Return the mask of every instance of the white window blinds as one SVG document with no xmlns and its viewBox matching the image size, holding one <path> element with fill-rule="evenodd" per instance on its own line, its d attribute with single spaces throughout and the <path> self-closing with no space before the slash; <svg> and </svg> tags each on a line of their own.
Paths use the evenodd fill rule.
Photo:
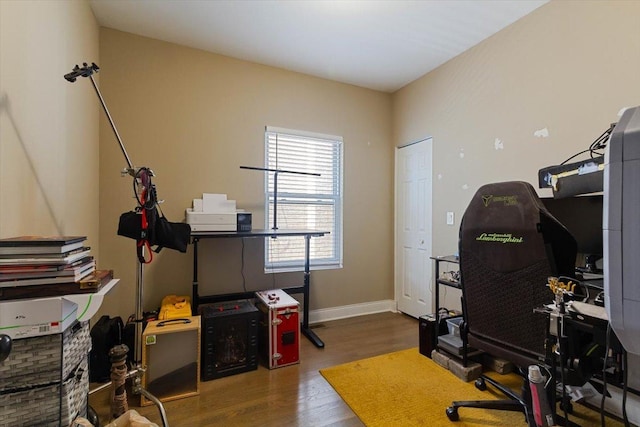
<svg viewBox="0 0 640 427">
<path fill-rule="evenodd" d="M 291 130 L 267 127 L 265 134 L 265 167 L 274 170 L 320 174 L 316 176 L 283 172 L 277 173 L 277 195 L 276 224 L 278 229 L 283 230 L 287 229 L 329 231 L 325 236 L 311 239 L 310 250 L 310 264 L 312 268 L 340 268 L 342 264 L 342 138 Z M 271 271 L 276 270 L 284 271 L 302 269 L 304 260 L 305 240 L 299 237 L 280 237 L 276 239 L 266 239 L 265 268 Z M 272 228 L 274 223 L 274 198 L 276 181 L 274 172 L 267 172 L 265 176 L 265 228 Z"/>
</svg>

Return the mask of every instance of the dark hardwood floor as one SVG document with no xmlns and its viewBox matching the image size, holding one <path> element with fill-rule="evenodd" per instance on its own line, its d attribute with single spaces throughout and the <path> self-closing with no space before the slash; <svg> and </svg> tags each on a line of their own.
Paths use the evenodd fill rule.
<svg viewBox="0 0 640 427">
<path fill-rule="evenodd" d="M 388 312 L 339 320 L 313 325 L 313 329 L 325 343 L 325 348 L 319 350 L 305 338 L 301 340 L 300 363 L 272 370 L 261 365 L 257 370 L 201 383 L 200 395 L 164 403 L 170 427 L 224 426 L 364 426 L 361 422 L 320 374 L 319 369 L 399 350 L 418 346 L 418 320 L 405 315 Z M 94 393 L 89 400 L 103 420 L 102 425 L 107 423 L 109 415 L 109 390 Z M 156 406 L 138 407 L 130 403 L 130 408 L 135 409 L 150 420 L 162 426 Z M 137 402 L 138 397 L 130 397 L 130 402 Z"/>
</svg>

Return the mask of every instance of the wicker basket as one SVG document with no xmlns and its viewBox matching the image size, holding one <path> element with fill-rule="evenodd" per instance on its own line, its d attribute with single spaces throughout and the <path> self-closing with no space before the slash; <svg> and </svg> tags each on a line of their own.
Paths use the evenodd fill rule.
<svg viewBox="0 0 640 427">
<path fill-rule="evenodd" d="M 48 335 L 14 340 L 10 355 L 0 366 L 0 427 L 53 426 L 67 426 L 78 416 L 86 416 L 89 386 L 88 375 L 88 358 L 91 345 L 89 322 L 76 323 L 60 334 Z"/>
<path fill-rule="evenodd" d="M 68 378 L 64 381 L 62 386 L 61 409 L 61 426 L 69 426 L 73 420 L 79 416 L 83 417 L 87 417 L 87 410 L 89 391 L 89 379 L 88 358 L 85 354 L 85 359 L 77 367 Z"/>
<path fill-rule="evenodd" d="M 77 323 L 69 328 L 63 335 L 63 355 L 62 378 L 66 378 L 75 370 L 78 365 L 85 361 L 91 349 L 91 341 L 89 323 L 90 322 L 86 321 Z"/>
<path fill-rule="evenodd" d="M 68 426 L 78 416 L 86 417 L 87 411 L 89 387 L 88 374 L 88 357 L 86 354 L 84 359 L 64 382 L 51 385 L 40 386 L 5 394 L 0 394 L 0 412 L 2 416 L 0 420 L 0 427 L 55 426 Z"/>
<path fill-rule="evenodd" d="M 12 346 L 12 350 L 9 356 L 0 366 L 0 392 L 22 389 L 59 382 L 63 379 L 68 377 L 71 372 L 87 355 L 91 348 L 91 341 L 88 321 L 86 322 L 76 323 L 60 334 L 47 335 L 22 339 L 14 340 Z"/>
<path fill-rule="evenodd" d="M 55 385 L 43 386 L 7 394 L 0 394 L 0 412 L 2 416 L 0 419 L 0 427 L 15 427 L 38 426 L 54 427 L 60 425 L 60 384 L 53 384 Z"/>
</svg>

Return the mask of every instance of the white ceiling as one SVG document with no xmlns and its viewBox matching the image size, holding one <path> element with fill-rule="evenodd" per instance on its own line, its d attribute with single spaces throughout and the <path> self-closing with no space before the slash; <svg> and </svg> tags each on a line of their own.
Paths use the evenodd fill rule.
<svg viewBox="0 0 640 427">
<path fill-rule="evenodd" d="M 286 69 L 319 77 L 391 93 L 402 87 L 470 48 L 544 4 L 549 0 L 428 0 L 418 1 L 396 0 L 133 0 L 89 0 L 99 25 L 253 62 Z"/>
</svg>

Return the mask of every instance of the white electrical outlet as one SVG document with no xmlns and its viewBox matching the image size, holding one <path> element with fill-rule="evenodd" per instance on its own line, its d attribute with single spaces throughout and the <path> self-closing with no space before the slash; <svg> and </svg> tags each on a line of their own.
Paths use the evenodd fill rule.
<svg viewBox="0 0 640 427">
<path fill-rule="evenodd" d="M 449 225 L 454 225 L 454 212 L 447 212 L 446 219 L 446 224 Z"/>
</svg>

